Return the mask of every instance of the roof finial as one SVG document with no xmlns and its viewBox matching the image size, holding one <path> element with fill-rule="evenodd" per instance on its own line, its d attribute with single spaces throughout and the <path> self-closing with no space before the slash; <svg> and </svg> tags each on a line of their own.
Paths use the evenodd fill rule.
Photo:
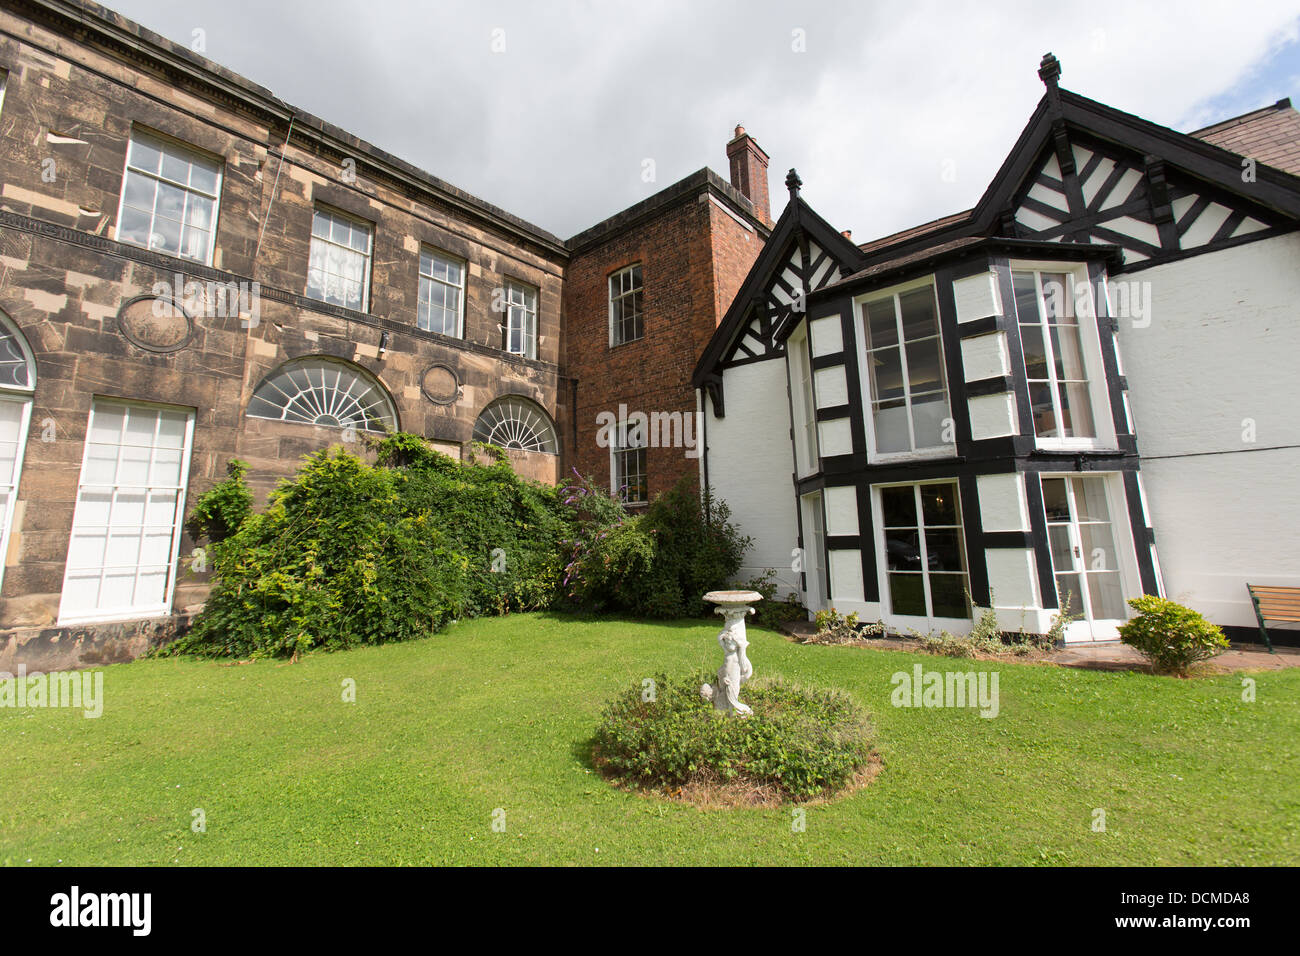
<svg viewBox="0 0 1300 956">
<path fill-rule="evenodd" d="M 786 178 L 785 183 L 790 193 L 792 199 L 797 198 L 802 185 L 802 181 L 798 175 L 795 168 L 791 168 Z"/>
<path fill-rule="evenodd" d="M 1052 53 L 1048 52 L 1042 58 L 1038 72 L 1040 78 L 1047 87 L 1055 88 L 1062 72 L 1060 62 Z"/>
</svg>

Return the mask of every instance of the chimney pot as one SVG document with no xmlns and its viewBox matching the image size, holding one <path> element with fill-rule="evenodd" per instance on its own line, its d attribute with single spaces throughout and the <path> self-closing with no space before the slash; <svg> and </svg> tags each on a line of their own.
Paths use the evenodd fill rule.
<svg viewBox="0 0 1300 956">
<path fill-rule="evenodd" d="M 840 233 L 845 239 L 850 240 L 852 239 L 852 230 L 844 230 Z"/>
</svg>

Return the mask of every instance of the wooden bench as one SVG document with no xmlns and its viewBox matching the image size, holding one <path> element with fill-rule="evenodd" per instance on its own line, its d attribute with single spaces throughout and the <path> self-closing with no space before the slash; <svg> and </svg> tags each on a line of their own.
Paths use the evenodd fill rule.
<svg viewBox="0 0 1300 956">
<path fill-rule="evenodd" d="M 1266 628 L 1265 621 L 1300 623 L 1300 587 L 1270 586 L 1255 586 L 1248 583 L 1247 586 L 1259 624 L 1261 634 L 1271 653 L 1275 653 Z"/>
</svg>

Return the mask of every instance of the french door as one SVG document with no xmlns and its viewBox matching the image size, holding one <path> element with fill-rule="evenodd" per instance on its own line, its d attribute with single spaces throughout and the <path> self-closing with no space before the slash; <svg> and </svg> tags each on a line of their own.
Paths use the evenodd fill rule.
<svg viewBox="0 0 1300 956">
<path fill-rule="evenodd" d="M 825 523 L 822 494 L 817 492 L 802 497 L 804 540 L 803 561 L 806 584 L 804 602 L 806 607 L 814 611 L 826 609 L 830 604 L 829 587 L 825 555 Z"/>
<path fill-rule="evenodd" d="M 1106 477 L 1100 476 L 1067 476 L 1041 478 L 1049 542 L 1059 606 L 1080 618 L 1066 630 L 1066 641 L 1113 640 L 1118 637 L 1117 628 L 1127 617 L 1124 589 L 1124 556 L 1116 543 L 1124 538 L 1116 533 Z"/>
<path fill-rule="evenodd" d="M 118 620 L 165 615 L 170 611 L 195 416 L 191 410 L 96 399 L 91 411 L 67 561 L 59 617 L 61 623 Z"/>
<path fill-rule="evenodd" d="M 21 471 L 32 405 L 31 398 L 0 394 L 0 575 L 3 575 L 4 563 L 8 550 L 9 532 L 12 524 L 17 488 Z"/>
</svg>

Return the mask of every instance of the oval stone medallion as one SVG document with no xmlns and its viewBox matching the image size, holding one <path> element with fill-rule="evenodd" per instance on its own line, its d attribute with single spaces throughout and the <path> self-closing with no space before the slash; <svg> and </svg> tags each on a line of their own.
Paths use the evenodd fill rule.
<svg viewBox="0 0 1300 956">
<path fill-rule="evenodd" d="M 459 396 L 460 381 L 454 369 L 446 365 L 440 364 L 434 364 L 425 369 L 421 381 L 421 388 L 426 398 L 435 404 L 446 405 L 454 403 Z"/>
<path fill-rule="evenodd" d="M 124 304 L 118 314 L 119 330 L 126 339 L 138 347 L 155 353 L 166 353 L 180 350 L 188 344 L 194 333 L 193 320 L 184 310 L 168 299 L 152 296 L 143 296 L 131 300 Z"/>
</svg>

